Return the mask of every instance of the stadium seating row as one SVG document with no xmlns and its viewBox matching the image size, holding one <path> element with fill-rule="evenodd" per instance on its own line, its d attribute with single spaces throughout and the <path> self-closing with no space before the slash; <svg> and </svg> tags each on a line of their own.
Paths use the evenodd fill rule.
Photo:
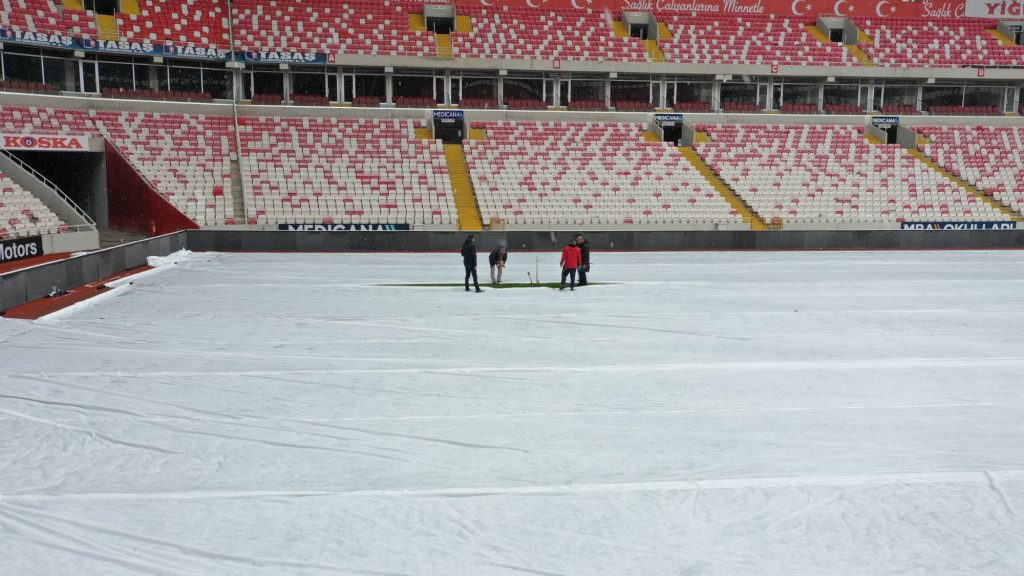
<svg viewBox="0 0 1024 576">
<path fill-rule="evenodd" d="M 0 172 L 0 239 L 17 238 L 47 234 L 54 234 L 68 231 L 69 229 L 64 222 L 38 199 L 18 185 L 6 175 Z"/>
<path fill-rule="evenodd" d="M 236 49 L 251 51 L 280 51 L 381 56 L 436 56 L 438 48 L 433 33 L 410 26 L 410 15 L 422 12 L 423 2 L 410 0 L 235 0 L 231 16 L 225 3 L 218 0 L 139 0 L 140 14 L 117 14 L 118 35 L 127 40 L 227 48 L 231 45 L 232 27 Z M 505 6 L 459 6 L 459 14 L 469 18 L 470 32 L 456 31 L 451 35 L 451 51 L 455 57 L 635 62 L 645 62 L 651 58 L 638 38 L 618 37 L 611 23 L 622 16 L 597 10 L 534 9 Z M 670 34 L 656 38 L 665 60 L 684 63 L 861 66 L 860 59 L 838 43 L 824 42 L 807 30 L 814 19 L 773 15 L 655 12 Z M 1024 66 L 1024 47 L 1004 44 L 990 33 L 995 28 L 993 20 L 965 18 L 891 18 L 854 20 L 865 34 L 860 46 L 876 65 L 898 67 Z M 0 0 L 0 28 L 97 38 L 98 32 L 93 14 L 63 6 L 57 0 Z"/>
<path fill-rule="evenodd" d="M 12 133 L 97 135 L 105 137 L 123 153 L 158 192 L 200 225 L 241 223 L 264 224 L 304 222 L 452 224 L 457 218 L 445 153 L 440 141 L 418 139 L 416 121 L 325 118 L 239 117 L 240 155 L 235 152 L 232 117 L 172 114 L 46 109 L 0 106 L 0 131 Z M 467 164 L 485 222 L 494 218 L 521 225 L 580 222 L 605 223 L 738 223 L 742 218 L 672 144 L 648 141 L 641 123 L 506 122 L 474 122 L 486 139 L 464 141 Z M 1004 221 L 1006 214 L 899 147 L 868 142 L 860 128 L 847 126 L 698 125 L 710 138 L 693 146 L 699 155 L 759 216 L 792 224 L 850 223 L 868 225 L 920 221 Z M 929 142 L 920 149 L 944 169 L 1019 213 L 1024 207 L 1024 127 L 980 128 L 921 128 Z M 246 213 L 238 213 L 232 193 L 230 161 L 239 156 Z"/>
</svg>

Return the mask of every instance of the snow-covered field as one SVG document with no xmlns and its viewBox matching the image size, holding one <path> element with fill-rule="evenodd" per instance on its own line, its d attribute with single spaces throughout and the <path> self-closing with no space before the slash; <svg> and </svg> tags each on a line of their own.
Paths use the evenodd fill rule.
<svg viewBox="0 0 1024 576">
<path fill-rule="evenodd" d="M 47 322 L 0 321 L 0 576 L 522 575 L 1008 575 L 1024 575 L 1024 252 L 901 253 L 716 253 L 596 254 L 592 280 L 618 283 L 562 293 L 546 289 L 491 290 L 479 295 L 448 288 L 382 287 L 393 283 L 461 281 L 458 255 L 200 254 L 145 277 L 117 295 Z M 525 281 L 535 255 L 512 253 L 507 281 Z M 540 255 L 541 280 L 555 280 L 557 255 Z"/>
</svg>

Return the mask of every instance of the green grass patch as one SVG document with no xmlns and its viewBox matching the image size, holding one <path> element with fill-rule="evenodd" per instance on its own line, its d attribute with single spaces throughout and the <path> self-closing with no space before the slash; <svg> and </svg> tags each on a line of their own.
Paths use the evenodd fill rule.
<svg viewBox="0 0 1024 576">
<path fill-rule="evenodd" d="M 544 283 L 506 283 L 502 283 L 497 285 L 486 283 L 480 283 L 481 288 L 496 289 L 529 288 L 543 288 L 556 289 L 560 287 L 560 284 L 556 282 Z M 385 284 L 380 286 L 395 287 L 434 288 L 464 288 L 464 284 L 460 283 L 420 283 L 416 284 Z M 582 288 L 599 285 L 607 285 L 610 283 L 604 283 L 592 282 Z"/>
</svg>

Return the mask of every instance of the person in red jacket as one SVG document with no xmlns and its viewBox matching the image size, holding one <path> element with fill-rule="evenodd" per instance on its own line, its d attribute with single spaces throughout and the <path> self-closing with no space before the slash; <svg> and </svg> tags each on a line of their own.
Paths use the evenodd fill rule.
<svg viewBox="0 0 1024 576">
<path fill-rule="evenodd" d="M 577 270 L 582 263 L 581 249 L 577 245 L 576 240 L 574 237 L 563 250 L 560 262 L 562 270 L 560 290 L 564 290 L 566 278 L 570 276 L 570 291 L 574 290 Z"/>
</svg>

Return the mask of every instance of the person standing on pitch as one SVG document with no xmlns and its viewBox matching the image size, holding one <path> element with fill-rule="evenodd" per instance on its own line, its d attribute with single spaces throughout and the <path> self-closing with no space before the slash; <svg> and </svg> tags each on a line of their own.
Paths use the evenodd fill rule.
<svg viewBox="0 0 1024 576">
<path fill-rule="evenodd" d="M 507 261 L 507 250 L 503 247 L 501 247 L 492 251 L 489 256 L 490 272 L 492 283 L 496 285 L 501 283 L 502 273 Z"/>
<path fill-rule="evenodd" d="M 469 284 L 469 280 L 472 275 L 474 286 L 477 293 L 484 292 L 479 288 L 477 273 L 477 253 L 474 235 L 469 235 L 463 245 L 461 250 L 461 254 L 463 258 L 465 270 L 465 290 L 470 292 Z"/>
<path fill-rule="evenodd" d="M 587 274 L 590 270 L 590 252 L 589 241 L 581 234 L 576 236 L 576 241 L 581 253 L 581 265 L 579 269 L 579 286 L 584 286 L 588 284 L 587 278 Z"/>
<path fill-rule="evenodd" d="M 580 249 L 576 244 L 576 240 L 574 237 L 563 250 L 560 262 L 562 270 L 560 290 L 564 290 L 566 277 L 570 277 L 570 290 L 574 291 L 577 270 L 581 264 L 582 260 Z"/>
</svg>

